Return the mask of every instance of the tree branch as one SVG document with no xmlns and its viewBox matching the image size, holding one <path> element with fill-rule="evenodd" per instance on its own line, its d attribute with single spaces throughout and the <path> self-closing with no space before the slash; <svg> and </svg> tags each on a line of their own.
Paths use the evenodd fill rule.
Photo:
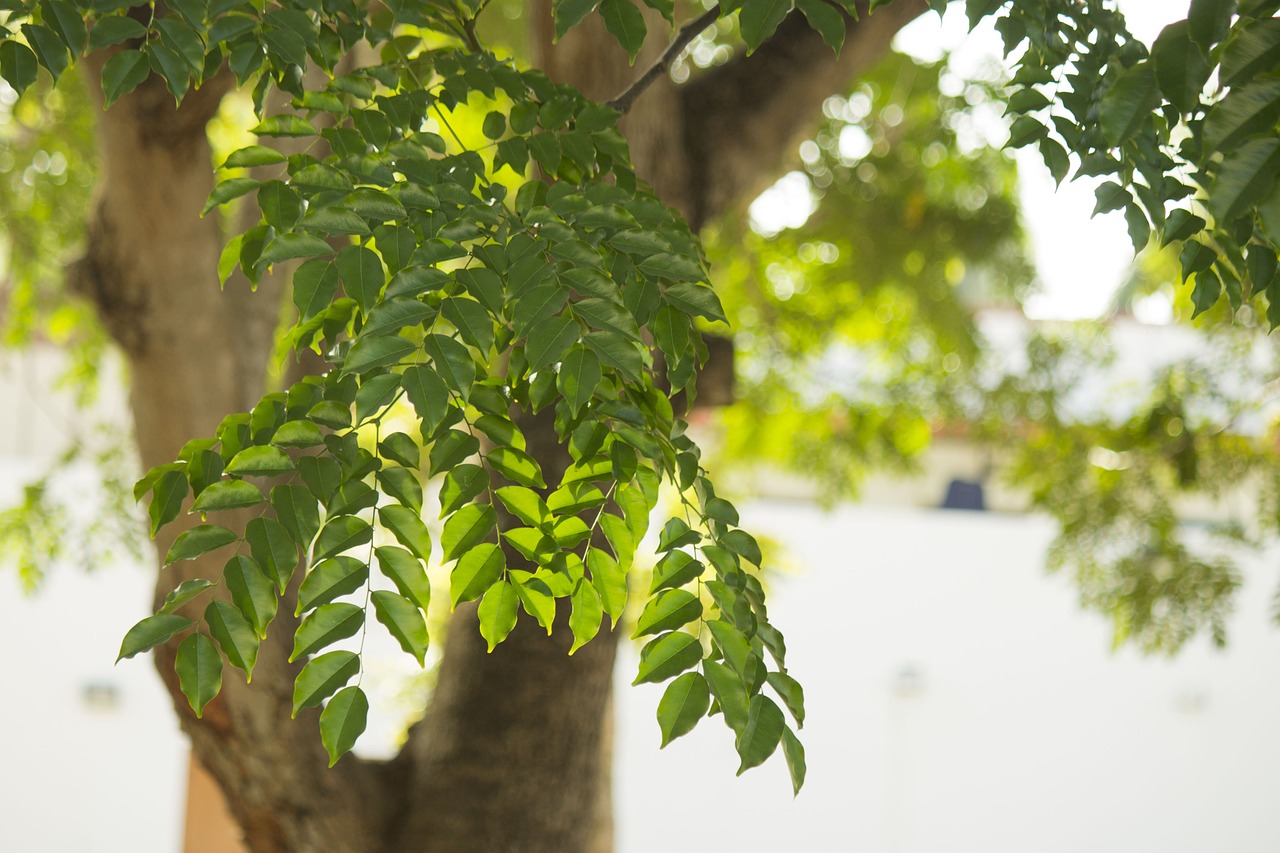
<svg viewBox="0 0 1280 853">
<path fill-rule="evenodd" d="M 923 0 L 900 0 L 870 13 L 860 0 L 858 20 L 846 15 L 846 38 L 841 54 L 837 57 L 797 11 L 784 20 L 774 35 L 749 56 L 741 54 L 722 66 L 708 69 L 678 88 L 691 178 L 687 216 L 695 230 L 742 199 L 761 191 L 780 173 L 798 141 L 820 116 L 822 102 L 832 94 L 843 93 L 858 74 L 867 70 L 888 51 L 894 34 L 929 8 Z"/>
<path fill-rule="evenodd" d="M 666 50 L 647 70 L 621 93 L 606 104 L 622 113 L 628 112 L 636 98 L 665 73 L 692 40 L 699 34 L 718 19 L 721 13 L 719 3 L 692 21 L 681 27 Z"/>
</svg>

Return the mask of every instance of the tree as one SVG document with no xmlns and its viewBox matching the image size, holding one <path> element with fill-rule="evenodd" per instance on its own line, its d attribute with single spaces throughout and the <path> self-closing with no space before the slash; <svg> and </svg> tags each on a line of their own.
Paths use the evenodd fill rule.
<svg viewBox="0 0 1280 853">
<path fill-rule="evenodd" d="M 658 714 L 665 738 L 678 736 L 713 707 L 732 729 L 745 769 L 782 747 L 799 786 L 804 754 L 778 703 L 802 716 L 800 688 L 786 676 L 781 636 L 768 624 L 758 580 L 759 549 L 707 478 L 672 406 L 672 391 L 693 400 L 695 365 L 705 352 L 695 321 L 723 319 L 694 232 L 767 184 L 820 104 L 881 55 L 895 32 L 926 9 L 924 3 L 749 2 L 714 8 L 678 30 L 669 46 L 644 34 L 675 18 L 669 3 L 555 3 L 537 19 L 539 75 L 485 52 L 476 27 L 486 4 L 169 2 L 166 6 L 7 2 L 0 74 L 19 93 L 80 57 L 106 108 L 98 122 L 102 171 L 83 258 L 70 270 L 69 288 L 85 296 L 128 359 L 151 524 L 167 564 L 157 588 L 157 613 L 127 635 L 122 655 L 153 647 L 199 757 L 220 783 L 253 849 L 599 850 L 608 846 L 607 745 L 604 724 L 615 635 L 600 624 L 621 611 L 625 566 L 647 524 L 659 478 L 677 484 L 688 512 L 663 526 L 660 561 L 641 626 L 660 633 L 644 652 L 640 679 L 673 680 Z M 1015 5 L 968 0 L 972 20 L 998 13 L 1010 52 L 1027 43 L 1016 80 L 1014 144 L 1037 142 L 1054 170 L 1116 175 L 1099 204 L 1125 208 L 1135 238 L 1155 230 L 1179 242 L 1202 311 L 1226 294 L 1234 304 L 1276 285 L 1270 194 L 1274 180 L 1271 3 L 1194 2 L 1186 26 L 1160 39 L 1150 58 L 1108 8 L 1049 0 Z M 394 762 L 341 761 L 363 719 L 355 655 L 321 649 L 361 627 L 368 613 L 333 599 L 366 587 L 371 562 L 394 586 L 371 594 L 373 613 L 419 661 L 426 645 L 422 564 L 432 546 L 423 526 L 417 468 L 445 476 L 442 551 L 454 565 L 449 594 L 458 607 L 431 708 Z M 263 142 L 233 152 L 215 183 L 205 128 L 235 85 L 251 89 Z M 737 24 L 745 51 L 677 86 L 663 73 L 688 41 L 716 20 Z M 289 343 L 307 356 L 283 390 L 262 394 L 278 321 L 278 303 L 298 310 Z M 482 125 L 484 155 L 450 123 L 455 106 L 490 99 Z M 226 251 L 219 218 L 194 213 L 253 193 Z M 389 404 L 404 395 L 424 442 L 392 426 Z M 511 193 L 498 174 L 522 175 L 531 160 L 543 176 Z M 1214 223 L 1191 207 L 1167 208 L 1201 187 Z M 222 675 L 223 660 L 258 677 L 252 687 Z M 1204 96 L 1204 83 L 1219 65 L 1228 94 Z M 706 622 L 710 654 L 681 625 Z M 321 736 L 287 718 L 320 714 Z M 207 520 L 181 514 L 190 495 Z"/>
</svg>

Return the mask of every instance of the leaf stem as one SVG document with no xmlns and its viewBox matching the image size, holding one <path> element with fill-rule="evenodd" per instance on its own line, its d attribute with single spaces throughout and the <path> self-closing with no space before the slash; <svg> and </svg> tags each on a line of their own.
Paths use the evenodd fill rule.
<svg viewBox="0 0 1280 853">
<path fill-rule="evenodd" d="M 666 72 L 693 39 L 720 17 L 722 9 L 718 3 L 697 18 L 681 27 L 676 33 L 668 47 L 654 63 L 619 95 L 607 102 L 607 106 L 611 107 L 622 113 L 628 112 L 636 99 L 661 76 Z"/>
</svg>

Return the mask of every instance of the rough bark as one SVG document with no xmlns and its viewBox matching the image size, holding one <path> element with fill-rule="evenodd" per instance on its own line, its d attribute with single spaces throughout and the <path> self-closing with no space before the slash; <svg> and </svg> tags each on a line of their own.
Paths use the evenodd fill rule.
<svg viewBox="0 0 1280 853">
<path fill-rule="evenodd" d="M 385 764 L 348 757 L 330 771 L 318 739 L 314 709 L 290 721 L 289 619 L 283 615 L 263 647 L 251 687 L 229 669 L 222 694 L 195 720 L 172 674 L 173 647 L 162 649 L 156 659 L 200 761 L 216 779 L 253 853 L 302 853 L 306 851 L 605 851 L 612 845 L 609 788 L 610 685 L 616 639 L 606 632 L 569 659 L 567 630 L 549 639 L 534 625 L 523 621 L 498 651 L 486 655 L 470 607 L 454 617 L 433 705 L 397 760 Z M 224 79 L 211 82 L 176 109 L 161 83 L 153 79 L 103 113 L 100 125 L 103 182 L 91 218 L 85 257 L 70 270 L 74 287 L 93 302 L 131 364 L 133 413 L 143 464 L 170 461 L 187 439 L 211 434 L 224 415 L 253 406 L 263 389 L 281 291 L 269 282 L 252 296 L 243 285 L 220 292 L 214 271 L 223 239 L 217 217 L 197 217 L 213 182 L 205 126 L 227 88 Z M 901 0 L 862 23 L 852 24 L 845 57 L 838 61 L 793 19 L 753 57 L 703 72 L 684 87 L 663 78 L 638 98 L 624 121 L 638 172 L 697 227 L 770 179 L 824 99 L 885 49 L 890 35 L 918 12 L 918 5 Z M 604 101 L 620 93 L 637 74 L 595 18 L 557 46 L 539 29 L 535 53 L 551 74 Z M 187 577 L 216 577 L 221 567 L 197 561 L 163 570 L 155 590 L 158 599 Z M 552 470 L 559 452 L 544 422 L 526 423 L 531 450 Z M 666 46 L 660 34 L 651 38 L 637 69 Z M 157 544 L 163 553 L 181 525 L 170 525 Z M 549 23 L 548 0 L 539 0 L 534 20 Z M 97 79 L 103 56 L 88 62 L 89 78 Z"/>
</svg>

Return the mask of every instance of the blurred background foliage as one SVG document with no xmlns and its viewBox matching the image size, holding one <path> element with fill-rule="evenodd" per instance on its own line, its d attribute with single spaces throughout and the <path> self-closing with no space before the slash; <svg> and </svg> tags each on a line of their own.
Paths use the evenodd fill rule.
<svg viewBox="0 0 1280 853">
<path fill-rule="evenodd" d="M 996 69 L 970 80 L 947 65 L 893 55 L 842 96 L 827 99 L 820 125 L 798 148 L 795 169 L 758 200 L 713 224 L 703 233 L 721 296 L 733 323 L 738 401 L 715 416 L 720 445 L 716 467 L 773 466 L 810 477 L 826 500 L 851 497 L 872 470 L 913 471 L 938 435 L 963 438 L 992 460 L 993 472 L 1026 495 L 1026 508 L 1050 513 L 1061 526 L 1047 560 L 1076 579 L 1082 602 L 1113 620 L 1116 640 L 1170 653 L 1199 633 L 1223 643 L 1233 594 L 1241 581 L 1233 556 L 1280 533 L 1280 474 L 1272 399 L 1279 378 L 1275 349 L 1248 305 L 1232 315 L 1224 302 L 1192 323 L 1188 289 L 1178 283 L 1177 258 L 1149 247 L 1117 293 L 1112 313 L 1122 317 L 1144 300 L 1163 300 L 1194 341 L 1148 376 L 1115 377 L 1112 327 L 1101 323 L 1023 324 L 1019 340 L 994 344 L 982 331 L 983 314 L 1019 317 L 1036 279 L 1019 208 L 1015 162 L 999 145 L 1004 80 Z M 93 401 L 108 345 L 91 312 L 66 293 L 61 268 L 75 258 L 94 185 L 93 108 L 82 87 L 40 85 L 18 99 L 0 85 L 0 316 L 6 346 L 54 345 L 67 352 L 62 385 L 82 407 Z M 122 428 L 84 417 L 69 425 L 70 447 L 47 474 L 25 488 L 20 504 L 0 513 L 0 551 L 34 587 L 45 565 L 61 562 L 92 566 L 109 553 L 137 554 L 141 545 L 130 493 L 135 464 Z M 672 74 L 681 80 L 732 56 L 733 25 L 723 22 L 697 39 Z M 483 21 L 488 43 L 524 56 L 527 28 L 519 1 L 501 0 Z M 242 145 L 250 111 L 232 97 L 210 129 L 216 153 Z M 487 102 L 458 117 L 454 128 L 464 140 L 478 140 Z M 781 223 L 766 214 L 786 197 L 806 200 L 800 217 Z M 92 512 L 72 511 L 67 497 L 84 495 L 86 470 L 94 471 Z"/>
</svg>

